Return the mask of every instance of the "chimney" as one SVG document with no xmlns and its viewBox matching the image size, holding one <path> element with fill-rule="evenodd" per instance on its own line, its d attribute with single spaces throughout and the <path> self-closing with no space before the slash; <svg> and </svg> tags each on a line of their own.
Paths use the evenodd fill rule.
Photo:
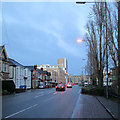
<svg viewBox="0 0 120 120">
<path fill-rule="evenodd" d="M 36 70 L 37 69 L 37 65 L 34 65 L 34 69 Z"/>
</svg>

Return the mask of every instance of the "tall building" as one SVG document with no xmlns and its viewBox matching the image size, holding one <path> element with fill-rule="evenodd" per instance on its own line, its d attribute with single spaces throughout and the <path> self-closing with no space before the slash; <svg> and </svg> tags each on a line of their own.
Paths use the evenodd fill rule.
<svg viewBox="0 0 120 120">
<path fill-rule="evenodd" d="M 43 70 L 45 70 L 51 73 L 51 77 L 52 81 L 59 83 L 62 82 L 64 85 L 66 83 L 65 74 L 64 70 L 58 66 L 52 66 L 48 64 L 43 64 L 45 65 L 41 64 L 43 65 L 38 65 L 37 68 L 39 69 L 43 68 Z"/>
<path fill-rule="evenodd" d="M 67 59 L 65 58 L 61 59 L 58 59 L 58 66 L 64 70 L 66 74 L 67 72 L 68 74 L 68 68 Z"/>
</svg>

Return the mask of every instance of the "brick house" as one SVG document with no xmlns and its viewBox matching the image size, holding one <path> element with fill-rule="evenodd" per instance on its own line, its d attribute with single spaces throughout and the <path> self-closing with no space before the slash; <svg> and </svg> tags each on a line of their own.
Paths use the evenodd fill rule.
<svg viewBox="0 0 120 120">
<path fill-rule="evenodd" d="M 32 66 L 23 66 L 30 69 L 31 71 L 31 88 L 33 89 L 38 87 L 38 80 L 39 82 L 38 75 L 38 71 L 36 65 Z"/>
</svg>

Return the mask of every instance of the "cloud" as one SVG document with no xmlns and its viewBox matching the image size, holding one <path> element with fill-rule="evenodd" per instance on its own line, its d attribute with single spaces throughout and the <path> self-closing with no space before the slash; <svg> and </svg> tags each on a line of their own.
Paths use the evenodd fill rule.
<svg viewBox="0 0 120 120">
<path fill-rule="evenodd" d="M 72 44 L 67 43 L 66 41 L 62 39 L 60 35 L 54 31 L 48 31 L 47 29 L 47 32 L 54 36 L 56 39 L 57 44 L 61 49 L 63 51 L 69 53 L 69 54 L 77 57 L 79 54 L 78 52 L 79 50 L 71 45 Z"/>
</svg>

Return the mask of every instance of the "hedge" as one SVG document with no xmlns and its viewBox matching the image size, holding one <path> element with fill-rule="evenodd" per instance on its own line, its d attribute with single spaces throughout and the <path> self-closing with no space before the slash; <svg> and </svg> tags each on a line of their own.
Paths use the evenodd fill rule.
<svg viewBox="0 0 120 120">
<path fill-rule="evenodd" d="M 81 92 L 83 94 L 87 94 L 100 96 L 104 96 L 105 95 L 105 91 L 104 87 L 82 87 Z"/>
<path fill-rule="evenodd" d="M 3 94 L 6 93 L 10 93 L 10 94 L 15 92 L 15 85 L 13 81 L 11 80 L 3 80 L 2 83 L 2 88 Z"/>
</svg>

